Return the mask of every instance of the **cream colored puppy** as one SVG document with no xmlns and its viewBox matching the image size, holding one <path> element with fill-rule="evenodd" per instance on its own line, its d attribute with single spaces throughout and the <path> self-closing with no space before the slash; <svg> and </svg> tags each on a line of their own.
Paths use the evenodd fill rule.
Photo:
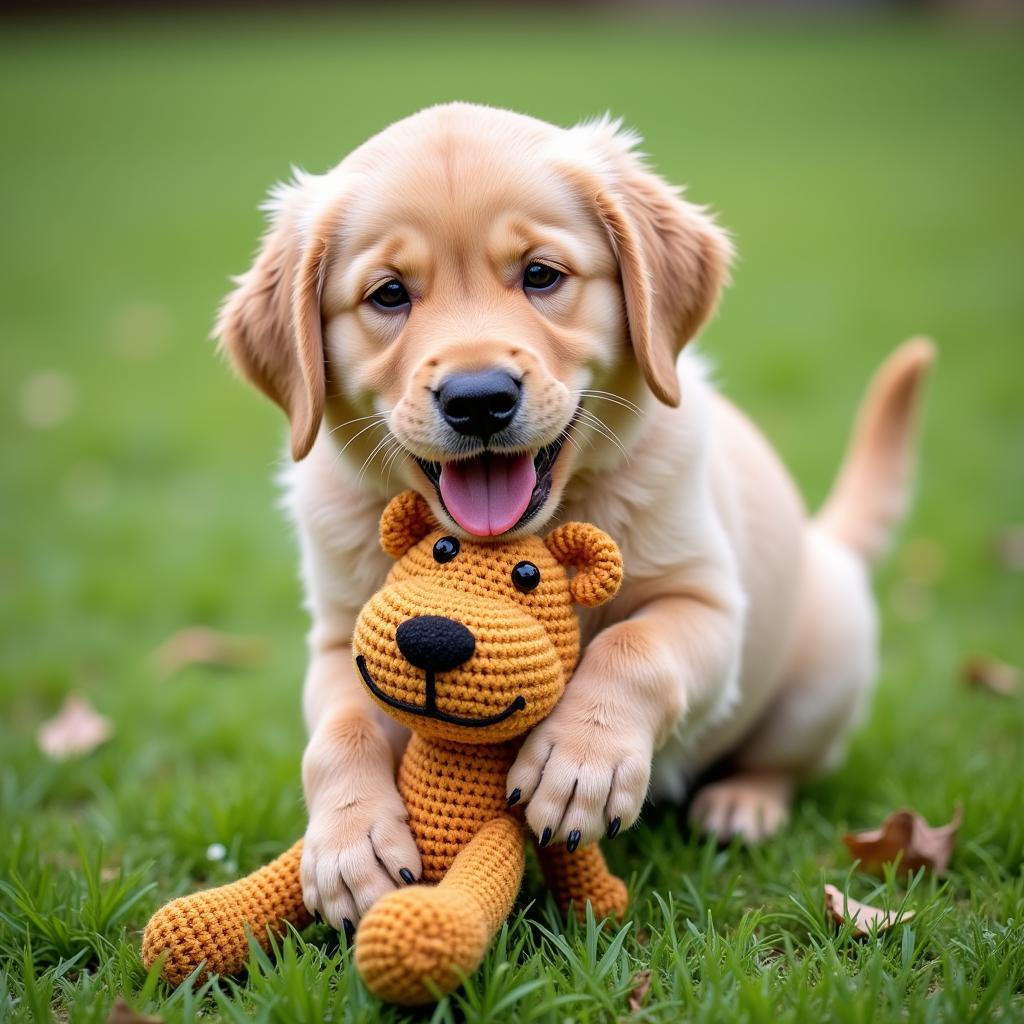
<svg viewBox="0 0 1024 1024">
<path fill-rule="evenodd" d="M 356 614 L 388 570 L 376 541 L 377 519 L 388 497 L 410 485 L 421 490 L 452 535 L 496 535 L 547 528 L 553 520 L 590 520 L 619 539 L 628 573 L 620 597 L 584 622 L 588 646 L 559 708 L 525 742 L 507 783 L 511 801 L 523 802 L 530 827 L 547 842 L 587 841 L 632 825 L 652 790 L 679 800 L 700 771 L 725 760 L 732 773 L 698 793 L 690 814 L 705 830 L 757 839 L 780 827 L 797 780 L 836 761 L 876 674 L 876 620 L 867 569 L 904 509 L 912 460 L 912 423 L 930 346 L 918 341 L 899 349 L 875 380 L 832 499 L 823 514 L 810 519 L 780 461 L 753 426 L 716 392 L 697 356 L 679 353 L 714 309 L 731 257 L 730 242 L 713 220 L 649 170 L 633 150 L 637 140 L 606 120 L 564 129 L 510 112 L 456 103 L 429 109 L 383 130 L 323 176 L 300 175 L 271 195 L 271 227 L 254 264 L 225 303 L 217 330 L 235 366 L 289 414 L 294 467 L 287 475 L 312 626 L 304 708 L 311 736 L 302 767 L 310 819 L 302 867 L 305 902 L 336 926 L 351 927 L 381 894 L 420 871 L 394 778 L 395 755 L 405 741 L 371 705 L 353 669 L 349 644 Z"/>
</svg>

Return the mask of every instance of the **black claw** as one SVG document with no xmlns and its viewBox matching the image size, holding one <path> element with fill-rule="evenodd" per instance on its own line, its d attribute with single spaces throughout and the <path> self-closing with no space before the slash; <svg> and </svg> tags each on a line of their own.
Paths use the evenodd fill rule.
<svg viewBox="0 0 1024 1024">
<path fill-rule="evenodd" d="M 521 789 L 517 787 L 512 790 L 512 791 L 507 798 L 507 805 L 511 807 L 518 803 L 521 798 Z"/>
<path fill-rule="evenodd" d="M 580 830 L 571 830 L 568 836 L 566 846 L 569 853 L 574 853 L 578 847 L 581 839 L 581 834 Z"/>
<path fill-rule="evenodd" d="M 355 927 L 353 923 L 350 919 L 346 918 L 343 921 L 343 926 L 346 942 L 351 945 L 355 932 Z"/>
<path fill-rule="evenodd" d="M 609 824 L 606 833 L 607 838 L 610 840 L 615 838 L 619 831 L 621 826 L 621 820 L 619 817 L 615 817 Z"/>
<path fill-rule="evenodd" d="M 399 874 L 403 881 L 408 885 L 414 884 L 415 879 L 413 873 L 407 868 L 400 868 Z"/>
<path fill-rule="evenodd" d="M 545 827 L 539 841 L 539 846 L 542 848 L 546 847 L 550 842 L 552 837 L 552 829 L 548 827 Z"/>
</svg>

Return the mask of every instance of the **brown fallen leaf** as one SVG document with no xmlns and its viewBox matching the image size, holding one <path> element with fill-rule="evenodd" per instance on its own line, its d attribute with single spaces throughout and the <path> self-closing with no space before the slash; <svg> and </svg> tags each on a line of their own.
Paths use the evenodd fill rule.
<svg viewBox="0 0 1024 1024">
<path fill-rule="evenodd" d="M 987 656 L 975 656 L 967 659 L 962 665 L 960 672 L 961 680 L 967 685 L 987 690 L 1000 696 L 1011 697 L 1018 693 L 1020 682 L 1020 672 L 1013 666 Z"/>
<path fill-rule="evenodd" d="M 630 1011 L 635 1013 L 641 1010 L 645 999 L 650 987 L 651 981 L 651 970 L 642 970 L 635 973 L 632 979 L 631 979 L 633 986 L 628 998 L 628 1004 Z"/>
<path fill-rule="evenodd" d="M 873 929 L 879 932 L 887 931 L 898 923 L 905 923 L 914 916 L 914 912 L 905 912 L 901 915 L 862 903 L 846 896 L 835 886 L 826 883 L 824 890 L 826 908 L 837 923 L 842 924 L 851 922 L 853 926 L 853 935 L 857 937 L 865 937 L 871 934 Z"/>
<path fill-rule="evenodd" d="M 1024 571 L 1024 524 L 1017 524 L 1006 527 L 996 539 L 996 548 L 998 556 L 1003 566 L 1013 571 Z"/>
<path fill-rule="evenodd" d="M 110 720 L 96 711 L 91 703 L 83 695 L 73 693 L 68 696 L 56 716 L 41 724 L 37 733 L 37 744 L 45 755 L 54 760 L 63 760 L 86 755 L 108 740 L 113 734 L 113 727 Z"/>
<path fill-rule="evenodd" d="M 107 1019 L 107 1024 L 163 1024 L 163 1018 L 140 1014 L 131 1007 L 122 997 L 118 997 L 112 1006 Z"/>
<path fill-rule="evenodd" d="M 882 866 L 893 862 L 900 856 L 899 871 L 903 875 L 923 868 L 941 875 L 947 869 L 958 830 L 962 822 L 962 808 L 958 803 L 951 821 L 946 825 L 933 827 L 920 815 L 910 810 L 901 810 L 889 815 L 878 829 L 846 834 L 842 839 L 853 856 L 860 860 L 864 869 L 881 873 Z"/>
<path fill-rule="evenodd" d="M 230 669 L 240 669 L 253 668 L 264 662 L 268 655 L 267 645 L 258 638 L 233 635 L 202 626 L 193 626 L 179 630 L 153 652 L 153 657 L 159 672 L 165 677 L 171 676 L 189 666 L 196 665 Z"/>
</svg>

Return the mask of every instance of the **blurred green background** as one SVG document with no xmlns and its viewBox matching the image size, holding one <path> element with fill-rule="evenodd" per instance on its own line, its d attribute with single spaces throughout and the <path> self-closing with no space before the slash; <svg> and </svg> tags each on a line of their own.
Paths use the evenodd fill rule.
<svg viewBox="0 0 1024 1024">
<path fill-rule="evenodd" d="M 221 882 L 258 863 L 301 829 L 299 696 L 305 643 L 294 547 L 272 480 L 286 451 L 281 414 L 233 379 L 206 338 L 230 274 L 245 270 L 263 225 L 256 206 L 292 165 L 322 171 L 383 125 L 432 102 L 460 98 L 511 107 L 564 124 L 611 110 L 642 134 L 656 168 L 717 211 L 741 253 L 730 292 L 703 340 L 725 390 L 755 416 L 791 467 L 813 507 L 826 492 L 865 378 L 891 347 L 913 332 L 932 334 L 941 349 L 925 427 L 920 495 L 904 543 L 878 582 L 886 629 L 880 699 L 843 772 L 817 785 L 765 876 L 848 867 L 835 839 L 846 823 L 865 825 L 905 802 L 940 820 L 959 798 L 967 805 L 963 864 L 986 876 L 950 893 L 976 922 L 1020 917 L 1023 702 L 969 692 L 957 682 L 960 661 L 976 652 L 1024 663 L 1024 575 L 998 546 L 1005 529 L 1024 522 L 1024 202 L 1024 61 L 1018 29 L 924 20 L 723 23 L 524 8 L 518 15 L 419 14 L 388 7 L 373 15 L 9 22 L 0 36 L 2 248 L 0 282 L 0 609 L 0 833 L 10 840 L 0 858 L 0 951 L 10 1010 L 26 1012 L 25 957 L 39 975 L 86 951 L 53 992 L 83 1016 L 142 983 L 132 951 L 151 907 L 206 878 Z M 267 639 L 270 660 L 248 673 L 195 669 L 162 681 L 149 653 L 180 627 L 197 623 Z M 84 691 L 115 724 L 115 739 L 83 762 L 54 765 L 36 751 L 35 730 L 71 690 Z M 623 871 L 651 862 L 650 888 L 671 891 L 698 850 L 667 818 L 639 829 L 614 852 Z M 125 868 L 139 900 L 112 921 L 82 918 L 88 863 Z M 20 898 L 68 924 L 64 938 L 30 925 Z M 748 863 L 753 889 L 728 914 L 774 898 Z M 226 860 L 209 860 L 209 843 L 226 846 Z"/>
</svg>

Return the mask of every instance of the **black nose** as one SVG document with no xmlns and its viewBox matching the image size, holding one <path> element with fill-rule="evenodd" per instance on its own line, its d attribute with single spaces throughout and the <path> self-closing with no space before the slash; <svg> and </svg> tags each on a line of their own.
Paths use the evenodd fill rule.
<svg viewBox="0 0 1024 1024">
<path fill-rule="evenodd" d="M 481 372 L 453 374 L 443 382 L 437 397 L 444 419 L 459 433 L 486 439 L 510 424 L 514 417 L 520 401 L 520 383 L 508 372 L 496 369 Z"/>
<path fill-rule="evenodd" d="M 469 629 L 460 622 L 441 616 L 424 615 L 411 618 L 399 624 L 396 633 L 396 641 L 403 656 L 416 667 L 435 672 L 447 671 L 461 665 L 471 657 L 475 648 L 475 639 Z"/>
</svg>

